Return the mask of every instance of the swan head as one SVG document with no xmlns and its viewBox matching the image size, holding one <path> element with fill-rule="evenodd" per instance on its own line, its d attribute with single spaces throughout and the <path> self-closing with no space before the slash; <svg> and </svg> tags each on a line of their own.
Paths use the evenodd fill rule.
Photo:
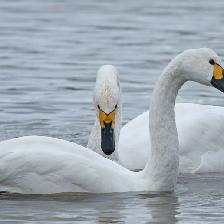
<svg viewBox="0 0 224 224">
<path fill-rule="evenodd" d="M 105 155 L 111 155 L 115 150 L 115 142 L 116 138 L 116 133 L 115 129 L 120 129 L 118 119 L 117 119 L 119 115 L 118 112 L 121 106 L 120 89 L 119 75 L 117 70 L 114 66 L 110 65 L 104 65 L 98 70 L 97 74 L 95 91 L 94 98 L 94 102 L 97 116 L 98 120 L 101 130 L 101 149 Z"/>
<path fill-rule="evenodd" d="M 216 88 L 223 92 L 224 92 L 224 74 L 223 69 L 221 65 L 221 60 L 219 56 L 211 49 L 207 48 L 201 48 L 199 49 L 193 49 L 187 50 L 182 53 L 178 56 L 179 68 L 181 74 L 183 74 L 184 78 L 187 80 L 198 82 L 204 85 L 208 85 L 208 86 L 212 85 Z"/>
</svg>

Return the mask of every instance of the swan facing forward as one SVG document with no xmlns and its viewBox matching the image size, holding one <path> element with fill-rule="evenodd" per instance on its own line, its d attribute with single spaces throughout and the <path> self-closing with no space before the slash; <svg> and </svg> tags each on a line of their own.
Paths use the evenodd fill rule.
<svg viewBox="0 0 224 224">
<path fill-rule="evenodd" d="M 117 148 L 122 122 L 121 112 L 122 108 L 121 99 L 121 91 L 119 79 L 119 75 L 117 70 L 114 66 L 110 65 L 104 65 L 98 70 L 97 75 L 95 88 L 94 95 L 94 105 L 96 113 L 96 119 L 89 138 L 87 147 L 108 158 L 113 160 L 117 160 L 118 156 L 118 151 L 114 149 Z"/>
<path fill-rule="evenodd" d="M 157 83 L 153 92 L 150 110 L 149 123 L 151 146 L 151 156 L 143 171 L 139 172 L 133 172 L 107 159 L 88 149 L 66 141 L 43 137 L 43 141 L 40 143 L 29 137 L 14 139 L 6 141 L 0 143 L 0 190 L 24 193 L 49 193 L 64 192 L 68 191 L 73 192 L 94 192 L 98 193 L 136 191 L 173 191 L 175 186 L 178 173 L 179 156 L 178 151 L 179 146 L 175 121 L 174 105 L 178 91 L 185 82 L 189 80 L 198 82 L 204 85 L 212 86 L 224 92 L 224 82 L 220 59 L 212 49 L 202 48 L 204 49 L 188 50 L 179 55 L 170 62 L 163 72 Z"/>
</svg>

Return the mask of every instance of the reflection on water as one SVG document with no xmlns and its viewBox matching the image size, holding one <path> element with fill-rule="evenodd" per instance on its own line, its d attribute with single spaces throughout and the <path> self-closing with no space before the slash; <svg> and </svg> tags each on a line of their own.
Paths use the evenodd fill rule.
<svg viewBox="0 0 224 224">
<path fill-rule="evenodd" d="M 31 195 L 9 194 L 2 194 L 0 197 L 0 220 L 4 223 L 8 222 L 15 223 L 16 220 L 21 222 L 30 221 L 38 223 L 53 223 L 57 222 L 62 223 L 128 223 L 212 223 L 223 223 L 224 219 L 223 213 L 224 205 L 224 192 L 223 188 L 224 182 L 224 177 L 221 175 L 214 174 L 210 175 L 186 175 L 179 178 L 176 193 L 153 193 L 147 192 L 102 194 L 72 193 L 66 193 L 50 195 Z"/>
<path fill-rule="evenodd" d="M 124 123 L 148 108 L 151 93 L 156 80 L 164 67 L 172 57 L 184 49 L 208 46 L 214 48 L 220 55 L 224 57 L 223 38 L 224 30 L 223 21 L 224 0 L 211 1 L 207 0 L 201 1 L 160 0 L 154 1 L 149 0 L 111 1 L 88 0 L 82 1 L 48 0 L 43 1 L 27 0 L 0 0 L 0 140 L 31 134 L 54 136 L 86 145 L 89 132 L 94 120 L 94 110 L 92 104 L 92 92 L 94 85 L 96 71 L 100 65 L 110 63 L 118 67 L 122 83 L 124 108 Z M 215 175 L 210 177 L 194 176 L 185 176 L 179 179 L 176 194 L 151 194 L 135 193 L 100 195 L 61 194 L 52 196 L 40 195 L 35 196 L 11 195 L 0 195 L 0 220 L 4 223 L 23 223 L 27 221 L 39 223 L 53 223 L 57 222 L 66 223 L 147 223 L 151 221 L 158 223 L 223 223 L 224 198 L 223 183 L 223 178 Z M 190 83 L 183 88 L 177 100 L 183 102 L 195 102 L 220 105 L 224 105 L 223 96 L 215 89 Z"/>
<path fill-rule="evenodd" d="M 74 221 L 98 223 L 139 223 L 154 220 L 161 223 L 173 223 L 178 219 L 176 219 L 178 203 L 175 194 L 168 194 L 163 193 L 159 194 L 133 193 L 96 195 L 94 194 L 77 194 L 67 193 L 69 194 L 47 195 L 35 195 L 37 196 L 29 195 L 26 196 L 22 195 L 7 195 L 1 196 L 2 200 L 11 199 L 6 201 L 2 211 L 1 220 L 17 220 L 19 215 L 19 220 L 40 221 L 48 220 L 52 222 L 57 221 Z M 17 206 L 22 206 L 19 213 Z M 10 206 L 11 213 L 7 212 Z M 22 209 L 27 211 L 25 215 Z M 12 208 L 16 207 L 14 212 Z"/>
</svg>

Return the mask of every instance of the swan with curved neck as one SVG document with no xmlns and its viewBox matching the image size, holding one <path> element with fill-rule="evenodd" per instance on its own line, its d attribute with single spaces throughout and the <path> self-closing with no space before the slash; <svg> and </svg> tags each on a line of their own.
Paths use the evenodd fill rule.
<svg viewBox="0 0 224 224">
<path fill-rule="evenodd" d="M 94 95 L 94 105 L 96 112 L 96 120 L 89 138 L 87 147 L 92 149 L 103 156 L 117 162 L 123 166 L 131 170 L 140 170 L 144 169 L 151 151 L 151 145 L 148 133 L 149 129 L 148 125 L 149 115 L 148 111 L 137 117 L 129 122 L 122 128 L 119 136 L 121 125 L 122 110 L 121 106 L 121 93 L 119 81 L 118 72 L 114 66 L 108 65 L 104 65 L 98 70 Z M 215 137 L 220 133 L 223 132 L 224 108 L 219 106 L 205 105 L 190 103 L 177 103 L 175 106 L 175 116 L 179 139 L 179 169 L 181 173 L 204 172 L 223 172 L 223 166 L 221 162 L 217 164 L 217 157 L 222 157 L 223 149 L 224 139 Z M 110 118 L 114 118 L 115 127 L 110 129 L 105 128 L 104 121 L 100 121 L 100 117 L 112 122 Z M 107 115 L 100 107 L 101 103 L 103 108 L 110 108 L 103 110 L 112 112 Z M 108 144 L 101 144 L 106 142 Z M 110 131 L 112 131 L 110 137 Z M 117 108 L 113 110 L 116 106 Z"/>
<path fill-rule="evenodd" d="M 175 187 L 178 174 L 178 165 L 179 161 L 178 148 L 178 139 L 175 121 L 174 105 L 178 91 L 185 82 L 189 80 L 210 86 L 212 85 L 219 90 L 224 91 L 223 69 L 220 65 L 220 59 L 212 49 L 202 48 L 204 49 L 189 50 L 184 52 L 171 61 L 163 72 L 156 85 L 152 97 L 150 115 L 149 120 L 150 136 L 152 147 L 151 157 L 143 171 L 139 172 L 132 172 L 110 160 L 106 159 L 94 152 L 90 150 L 67 141 L 45 137 L 41 143 L 27 137 L 9 140 L 0 143 L 0 190 L 24 193 L 43 193 L 70 192 L 94 192 L 98 193 L 136 191 L 173 191 Z"/>
<path fill-rule="evenodd" d="M 224 107 L 209 105 L 203 105 L 191 103 L 177 103 L 175 106 L 175 116 L 178 133 L 179 143 L 179 157 L 180 163 L 179 169 L 181 173 L 208 172 L 223 172 L 223 165 L 222 161 L 218 162 L 217 158 L 222 157 L 224 150 L 223 152 L 224 138 L 217 138 L 218 135 L 224 131 L 223 125 L 224 115 Z M 148 160 L 148 155 L 151 155 L 151 144 L 149 136 L 147 133 L 149 130 L 148 124 L 149 120 L 149 111 L 147 111 L 137 117 L 128 123 L 122 128 L 118 148 L 119 162 L 125 167 L 131 170 L 140 170 L 144 168 Z M 164 116 L 159 114 L 159 110 L 156 109 L 157 117 L 154 115 L 155 119 Z M 166 85 L 165 84 L 161 84 L 160 92 L 165 89 Z M 217 73 L 217 71 L 221 70 L 221 66 L 214 65 Z M 167 69 L 176 74 L 175 67 Z M 158 100 L 155 93 L 152 99 Z M 168 106 L 166 106 L 166 111 L 170 110 Z M 168 96 L 170 99 L 170 94 L 167 89 Z M 139 135 L 140 132 L 142 134 L 137 138 L 135 137 Z M 166 101 L 161 104 L 165 105 Z M 193 69 L 189 68 L 189 72 Z M 161 98 L 161 93 L 158 94 Z M 211 63 L 215 63 L 212 60 Z"/>
<path fill-rule="evenodd" d="M 175 114 L 174 109 L 176 97 L 181 86 L 187 81 L 194 81 L 206 85 L 212 85 L 222 91 L 224 86 L 223 75 L 223 70 L 220 65 L 221 61 L 212 49 L 202 48 L 204 49 L 188 50 L 179 55 L 168 65 L 159 79 L 153 92 L 149 115 L 149 123 L 151 147 L 151 158 L 148 162 L 145 169 L 151 170 L 153 179 L 158 181 L 158 177 L 164 177 L 160 179 L 159 187 L 166 188 L 167 184 L 172 188 L 174 187 L 178 173 L 179 159 L 179 155 L 178 150 L 179 146 L 177 130 L 175 120 Z"/>
<path fill-rule="evenodd" d="M 105 157 L 116 161 L 118 157 L 116 148 L 117 148 L 122 123 L 121 110 L 122 112 L 121 95 L 121 91 L 118 71 L 114 66 L 110 65 L 101 66 L 97 73 L 96 83 L 95 87 L 94 96 L 94 105 L 96 112 L 96 119 L 89 138 L 87 147 L 92 149 Z"/>
</svg>

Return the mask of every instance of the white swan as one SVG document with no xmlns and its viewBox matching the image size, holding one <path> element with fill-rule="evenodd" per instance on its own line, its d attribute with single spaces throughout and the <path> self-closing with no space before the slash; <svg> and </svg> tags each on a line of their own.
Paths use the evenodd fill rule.
<svg viewBox="0 0 224 224">
<path fill-rule="evenodd" d="M 88 149 L 80 146 L 74 143 L 52 138 L 43 137 L 41 143 L 39 138 L 31 137 L 24 137 L 1 142 L 0 145 L 0 190 L 24 193 L 49 193 L 64 192 L 68 191 L 73 192 L 98 192 L 96 193 L 111 192 L 144 191 L 173 191 L 176 184 L 176 180 L 178 175 L 178 165 L 179 161 L 178 148 L 178 140 L 175 122 L 174 106 L 177 92 L 186 81 L 191 80 L 206 85 L 212 85 L 224 92 L 224 81 L 220 64 L 220 60 L 216 53 L 210 49 L 204 49 L 189 50 L 184 52 L 171 61 L 163 72 L 156 85 L 152 97 L 150 111 L 149 122 L 151 145 L 151 156 L 143 171 L 139 172 L 130 171 L 112 161 L 107 159 Z"/>
<path fill-rule="evenodd" d="M 224 138 L 219 137 L 220 133 L 223 133 L 224 129 L 224 107 L 216 106 L 187 103 L 176 103 L 175 108 L 176 122 L 178 133 L 180 151 L 180 164 L 179 169 L 181 173 L 208 172 L 224 172 L 224 163 L 220 160 L 224 155 Z M 148 110 L 126 124 L 121 130 L 118 147 L 118 155 L 120 164 L 128 169 L 133 170 L 143 169 L 148 161 L 148 154 L 149 156 L 151 151 L 150 144 L 150 139 L 148 133 L 149 129 L 148 124 L 149 117 Z"/>
<path fill-rule="evenodd" d="M 104 65 L 98 70 L 97 75 L 95 88 L 94 95 L 94 105 L 96 113 L 96 119 L 89 138 L 87 147 L 93 150 L 107 158 L 113 160 L 117 160 L 118 156 L 117 153 L 118 153 L 117 147 L 119 139 L 120 131 L 122 123 L 121 110 L 122 112 L 121 95 L 121 91 L 118 71 L 114 66 L 110 65 Z"/>
</svg>

